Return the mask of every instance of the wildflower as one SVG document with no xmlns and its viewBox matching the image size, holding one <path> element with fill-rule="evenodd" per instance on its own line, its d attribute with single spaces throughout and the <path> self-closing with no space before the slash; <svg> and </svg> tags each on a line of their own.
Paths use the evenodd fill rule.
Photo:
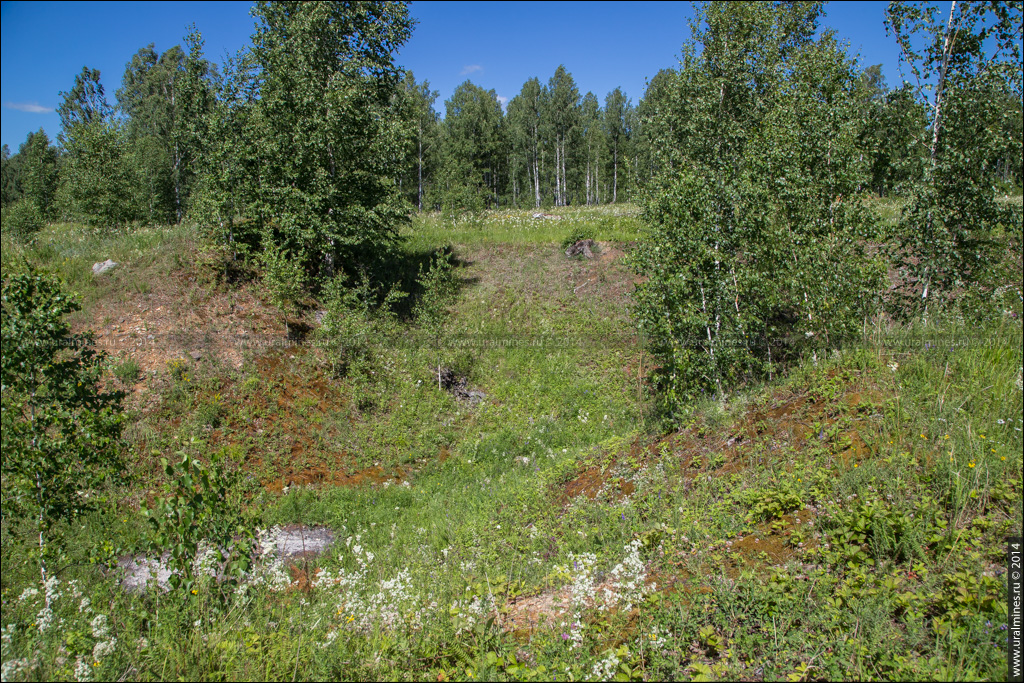
<svg viewBox="0 0 1024 683">
<path fill-rule="evenodd" d="M 101 641 L 96 643 L 93 650 L 93 658 L 98 661 L 113 653 L 116 647 L 117 642 L 117 638 L 112 638 L 108 641 Z"/>
<path fill-rule="evenodd" d="M 91 630 L 93 637 L 101 640 L 106 638 L 109 632 L 109 627 L 107 623 L 107 618 L 105 614 L 98 614 L 90 623 Z"/>
<path fill-rule="evenodd" d="M 92 681 L 92 672 L 87 662 L 80 657 L 77 657 L 74 672 L 75 681 Z"/>
<path fill-rule="evenodd" d="M 37 620 L 36 624 L 40 633 L 44 632 L 51 626 L 53 619 L 53 611 L 48 607 L 44 606 L 37 615 Z"/>
</svg>

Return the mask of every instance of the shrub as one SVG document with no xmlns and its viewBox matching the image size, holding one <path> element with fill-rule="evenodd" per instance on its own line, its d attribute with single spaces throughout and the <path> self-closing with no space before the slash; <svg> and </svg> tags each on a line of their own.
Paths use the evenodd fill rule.
<svg viewBox="0 0 1024 683">
<path fill-rule="evenodd" d="M 123 473 L 118 444 L 123 425 L 122 394 L 100 392 L 102 354 L 91 349 L 92 335 L 72 335 L 64 315 L 80 309 L 79 303 L 63 291 L 57 278 L 30 270 L 11 277 L 2 285 L 2 463 L 4 514 L 20 514 L 34 521 L 38 533 L 42 580 L 46 582 L 47 543 L 55 524 L 94 508 L 96 488 L 112 477 L 120 477 Z"/>
<path fill-rule="evenodd" d="M 806 6 L 735 5 L 704 5 L 694 33 L 700 43 L 687 47 L 682 70 L 673 80 L 671 96 L 655 123 L 665 128 L 657 144 L 664 158 L 643 214 L 651 230 L 633 258 L 637 271 L 647 279 L 637 286 L 635 317 L 658 366 L 654 379 L 666 414 L 684 414 L 702 393 L 721 394 L 737 384 L 769 375 L 779 362 L 818 348 L 827 348 L 856 333 L 877 292 L 881 268 L 864 253 L 864 242 L 876 232 L 873 219 L 856 197 L 863 171 L 856 143 L 855 67 L 829 33 L 814 41 L 820 7 Z"/>
<path fill-rule="evenodd" d="M 141 368 L 136 360 L 129 358 L 114 367 L 113 372 L 116 378 L 126 384 L 133 383 L 140 376 Z"/>
<path fill-rule="evenodd" d="M 21 199 L 4 209 L 2 223 L 3 231 L 20 238 L 28 237 L 41 230 L 44 225 L 43 216 L 36 203 L 30 199 Z"/>
</svg>

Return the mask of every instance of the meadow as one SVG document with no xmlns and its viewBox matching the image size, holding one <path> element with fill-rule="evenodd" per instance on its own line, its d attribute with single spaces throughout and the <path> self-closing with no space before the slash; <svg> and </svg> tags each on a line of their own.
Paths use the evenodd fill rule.
<svg viewBox="0 0 1024 683">
<path fill-rule="evenodd" d="M 447 247 L 457 292 L 430 330 L 409 315 L 347 314 L 332 319 L 342 337 L 323 335 L 321 302 L 309 299 L 287 325 L 254 278 L 233 277 L 199 234 L 187 226 L 115 231 L 51 224 L 27 243 L 3 235 L 2 266 L 6 276 L 28 262 L 59 275 L 84 302 L 74 328 L 94 331 L 106 357 L 105 383 L 126 392 L 130 420 L 124 435 L 129 484 L 82 493 L 103 498 L 101 510 L 64 525 L 58 567 L 44 586 L 30 557 L 30 525 L 5 513 L 2 523 L 2 679 L 149 680 L 651 680 L 994 679 L 1005 674 L 1007 640 L 1005 538 L 1022 529 L 1022 311 L 996 307 L 980 322 L 948 314 L 910 322 L 867 320 L 860 341 L 795 363 L 773 381 L 698 402 L 686 422 L 667 430 L 643 381 L 649 368 L 629 312 L 634 276 L 627 255 L 643 231 L 635 206 L 556 209 L 559 219 L 536 219 L 526 210 L 415 217 L 405 234 L 410 263 Z M 193 538 L 194 582 L 180 589 L 129 591 L 119 584 L 126 558 L 160 554 L 148 508 L 195 488 L 173 464 L 185 458 L 228 493 L 200 501 L 227 545 L 247 539 L 263 550 L 245 574 L 221 583 L 208 539 Z M 278 557 L 272 551 L 283 533 L 332 533 L 327 551 Z M 588 235 L 601 247 L 593 260 L 566 258 L 564 240 Z M 93 277 L 90 266 L 109 257 L 120 263 L 109 275 Z M 895 221 L 899 205 L 879 203 L 882 218 Z"/>
</svg>

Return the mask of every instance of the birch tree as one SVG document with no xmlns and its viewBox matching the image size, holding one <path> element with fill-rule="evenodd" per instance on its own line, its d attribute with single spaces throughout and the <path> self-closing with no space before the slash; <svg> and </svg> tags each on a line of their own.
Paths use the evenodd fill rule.
<svg viewBox="0 0 1024 683">
<path fill-rule="evenodd" d="M 1007 147 L 1002 135 L 1004 108 L 1000 104 L 1010 98 L 1020 101 L 1022 92 L 1021 60 L 1022 6 L 1019 2 L 963 2 L 953 0 L 946 10 L 929 3 L 892 2 L 888 8 L 886 26 L 900 46 L 903 61 L 915 81 L 921 104 L 929 111 L 928 152 L 923 182 L 903 214 L 891 243 L 891 253 L 919 297 L 916 307 L 925 312 L 937 291 L 942 301 L 955 289 L 978 289 L 969 285 L 983 286 L 993 269 L 989 268 L 996 248 L 992 231 L 1001 227 L 1020 234 L 1021 218 L 1019 210 L 996 202 L 994 187 L 998 177 L 999 162 Z M 1015 153 L 1019 159 L 1022 150 L 1018 139 Z"/>
</svg>

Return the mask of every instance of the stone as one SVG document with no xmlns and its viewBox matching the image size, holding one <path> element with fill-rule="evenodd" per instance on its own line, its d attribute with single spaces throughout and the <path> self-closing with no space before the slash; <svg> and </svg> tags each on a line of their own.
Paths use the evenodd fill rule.
<svg viewBox="0 0 1024 683">
<path fill-rule="evenodd" d="M 572 258 L 581 255 L 589 259 L 593 258 L 594 255 L 592 249 L 596 247 L 596 244 L 593 239 L 584 239 L 576 242 L 567 248 L 565 253 L 568 258 Z"/>
<path fill-rule="evenodd" d="M 334 538 L 332 530 L 326 527 L 308 527 L 300 525 L 294 525 L 287 528 L 275 528 L 263 550 L 271 554 L 269 560 L 278 559 L 286 561 L 314 556 L 324 552 L 332 545 Z M 153 581 L 160 591 L 167 591 L 170 586 L 170 579 L 173 573 L 170 567 L 170 554 L 166 551 L 159 558 L 140 555 L 123 557 L 118 560 L 119 582 L 122 588 L 130 592 L 137 592 L 143 590 Z M 259 557 L 259 549 L 257 548 L 252 559 L 256 561 Z M 222 580 L 224 575 L 218 572 L 218 580 Z"/>
<path fill-rule="evenodd" d="M 108 258 L 106 261 L 99 263 L 95 263 L 92 267 L 93 275 L 100 275 L 112 269 L 118 265 L 118 263 Z"/>
</svg>

